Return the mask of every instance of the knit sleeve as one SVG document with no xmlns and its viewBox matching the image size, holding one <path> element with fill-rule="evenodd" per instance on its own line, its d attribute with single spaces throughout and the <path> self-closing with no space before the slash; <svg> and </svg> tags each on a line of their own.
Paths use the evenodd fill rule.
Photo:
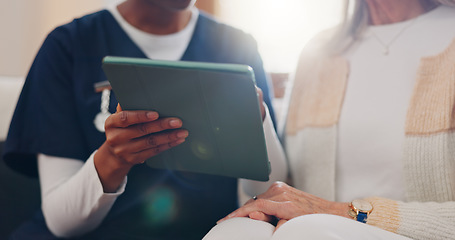
<svg viewBox="0 0 455 240">
<path fill-rule="evenodd" d="M 367 219 L 367 224 L 371 225 L 414 239 L 452 239 L 455 235 L 455 202 L 452 201 L 439 203 L 435 202 L 412 202 L 406 203 L 383 198 L 374 197 L 365 199 L 372 204 L 374 209 Z"/>
</svg>

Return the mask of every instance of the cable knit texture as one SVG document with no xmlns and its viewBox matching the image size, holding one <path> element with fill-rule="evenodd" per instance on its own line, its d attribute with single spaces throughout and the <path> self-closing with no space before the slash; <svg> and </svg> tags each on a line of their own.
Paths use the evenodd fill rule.
<svg viewBox="0 0 455 240">
<path fill-rule="evenodd" d="M 405 126 L 406 139 L 404 143 L 403 162 L 406 193 L 406 201 L 402 202 L 376 197 L 367 198 L 375 208 L 368 218 L 368 224 L 415 239 L 455 239 L 455 62 L 455 39 L 449 47 L 438 55 L 421 59 L 416 81 L 407 114 Z M 345 92 L 349 70 L 348 61 L 339 57 L 316 57 L 310 52 L 304 51 L 299 61 L 299 67 L 294 79 L 286 126 L 286 150 L 290 161 L 295 187 L 330 200 L 335 200 L 335 173 L 337 126 Z M 322 161 L 322 165 L 316 167 L 315 161 Z"/>
</svg>

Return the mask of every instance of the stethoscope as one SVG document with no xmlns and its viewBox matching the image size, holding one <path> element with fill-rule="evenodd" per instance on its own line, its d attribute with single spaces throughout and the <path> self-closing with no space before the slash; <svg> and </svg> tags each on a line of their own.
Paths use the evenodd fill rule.
<svg viewBox="0 0 455 240">
<path fill-rule="evenodd" d="M 99 82 L 94 85 L 96 93 L 97 92 L 102 92 L 101 97 L 100 112 L 96 114 L 96 115 L 93 122 L 97 130 L 101 132 L 105 132 L 105 128 L 104 127 L 106 119 L 112 114 L 109 111 L 109 107 L 111 91 L 111 87 L 109 82 L 107 81 L 102 81 L 104 82 Z"/>
</svg>

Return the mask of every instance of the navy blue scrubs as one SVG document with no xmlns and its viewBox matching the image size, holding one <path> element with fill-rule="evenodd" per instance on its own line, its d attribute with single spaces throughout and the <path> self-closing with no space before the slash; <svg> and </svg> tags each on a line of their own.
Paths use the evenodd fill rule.
<svg viewBox="0 0 455 240">
<path fill-rule="evenodd" d="M 102 58 L 107 55 L 146 58 L 144 54 L 128 37 L 108 11 L 103 10 L 74 20 L 70 23 L 57 28 L 49 34 L 37 55 L 29 72 L 14 115 L 6 143 L 4 159 L 12 168 L 30 176 L 37 176 L 36 153 L 43 153 L 48 155 L 85 160 L 105 141 L 105 135 L 97 130 L 93 123 L 96 114 L 100 111 L 101 94 L 94 91 L 94 84 L 107 80 L 101 68 Z M 128 175 L 128 182 L 125 192 L 118 198 L 109 214 L 99 228 L 79 239 L 201 239 L 214 225 L 216 221 L 237 207 L 237 179 L 225 177 L 152 169 L 143 164 L 134 167 Z M 264 98 L 273 117 L 273 110 L 266 76 L 254 39 L 241 31 L 217 22 L 202 13 L 199 18 L 192 38 L 182 60 L 195 61 L 246 64 L 254 68 L 257 84 L 264 91 Z M 12 239 L 55 239 L 46 227 L 41 211 L 32 220 L 26 223 L 13 234 Z M 115 112 L 117 100 L 112 96 L 110 102 L 110 112 Z"/>
</svg>

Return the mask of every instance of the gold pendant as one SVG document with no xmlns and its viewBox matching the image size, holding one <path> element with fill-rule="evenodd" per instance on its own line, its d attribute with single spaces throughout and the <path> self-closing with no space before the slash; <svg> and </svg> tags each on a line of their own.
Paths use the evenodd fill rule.
<svg viewBox="0 0 455 240">
<path fill-rule="evenodd" d="M 389 53 L 389 49 L 387 46 L 385 49 L 384 47 L 383 54 L 384 55 L 386 55 L 386 57 Z"/>
</svg>

